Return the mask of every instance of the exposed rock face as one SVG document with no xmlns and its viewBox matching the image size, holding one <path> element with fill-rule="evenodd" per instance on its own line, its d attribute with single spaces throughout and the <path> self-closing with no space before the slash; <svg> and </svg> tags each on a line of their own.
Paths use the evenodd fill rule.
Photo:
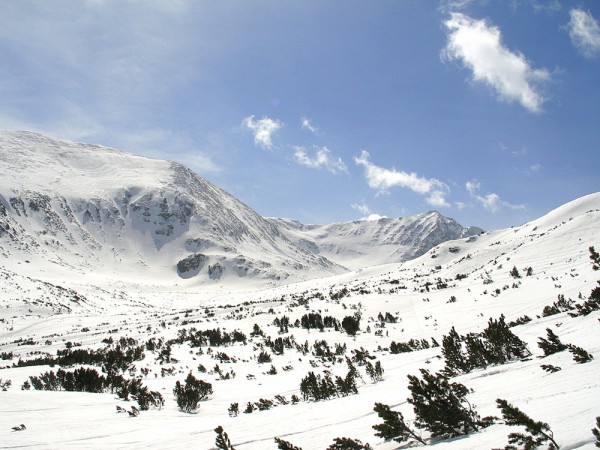
<svg viewBox="0 0 600 450">
<path fill-rule="evenodd" d="M 189 278 L 198 274 L 202 269 L 206 263 L 210 259 L 206 255 L 200 254 L 193 254 L 181 260 L 177 263 L 177 270 L 179 275 L 183 278 Z"/>
</svg>

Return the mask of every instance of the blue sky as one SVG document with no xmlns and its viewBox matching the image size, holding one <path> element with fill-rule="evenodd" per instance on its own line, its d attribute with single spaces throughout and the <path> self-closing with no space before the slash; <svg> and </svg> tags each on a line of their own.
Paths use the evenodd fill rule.
<svg viewBox="0 0 600 450">
<path fill-rule="evenodd" d="M 92 0 L 44 2 L 23 0 L 0 1 L 0 129 L 29 129 L 65 139 L 100 144 L 130 152 L 182 162 L 266 216 L 290 217 L 306 223 L 326 223 L 381 216 L 400 217 L 435 209 L 465 224 L 493 229 L 519 225 L 577 197 L 600 190 L 600 5 L 597 1 L 531 0 L 360 1 L 126 1 Z"/>
</svg>

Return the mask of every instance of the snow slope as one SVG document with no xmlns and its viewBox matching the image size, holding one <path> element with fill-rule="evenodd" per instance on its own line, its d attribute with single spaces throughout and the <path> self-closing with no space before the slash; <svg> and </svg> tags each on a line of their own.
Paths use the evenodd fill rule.
<svg viewBox="0 0 600 450">
<path fill-rule="evenodd" d="M 389 343 L 420 339 L 441 341 L 453 325 L 460 334 L 482 331 L 489 319 L 505 315 L 507 323 L 527 316 L 532 320 L 510 329 L 528 344 L 532 357 L 478 370 L 453 378 L 469 388 L 468 400 L 482 416 L 501 416 L 494 401 L 504 398 L 534 418 L 548 423 L 561 449 L 595 449 L 592 429 L 600 412 L 600 312 L 573 318 L 566 311 L 545 317 L 541 312 L 561 296 L 575 303 L 585 302 L 600 276 L 592 270 L 588 247 L 600 248 L 600 193 L 574 200 L 532 223 L 439 244 L 420 257 L 406 262 L 361 268 L 353 272 L 272 287 L 242 291 L 185 289 L 181 287 L 169 291 L 141 283 L 136 291 L 122 291 L 127 300 L 114 297 L 114 287 L 105 287 L 103 312 L 83 308 L 49 310 L 35 307 L 3 292 L 0 297 L 0 354 L 10 355 L 0 362 L 0 380 L 12 380 L 12 386 L 0 394 L 0 445 L 4 448 L 215 448 L 215 427 L 222 425 L 237 450 L 277 449 L 273 437 L 280 437 L 306 450 L 327 448 L 335 437 L 350 437 L 369 443 L 375 449 L 407 448 L 405 443 L 385 442 L 374 435 L 373 425 L 382 422 L 373 411 L 374 402 L 382 402 L 401 412 L 411 425 L 415 415 L 410 404 L 407 375 L 419 375 L 419 367 L 438 372 L 445 365 L 439 346 L 402 354 L 390 354 Z M 13 367 L 18 361 L 54 355 L 70 343 L 77 348 L 99 349 L 108 346 L 103 340 L 125 336 L 143 342 L 173 339 L 194 327 L 200 330 L 219 329 L 229 332 L 240 330 L 248 336 L 248 343 L 217 347 L 192 347 L 186 342 L 172 344 L 170 360 L 156 350 L 145 349 L 145 359 L 135 362 L 125 377 L 139 376 L 149 388 L 163 393 L 165 407 L 142 412 L 137 418 L 116 412 L 116 405 L 129 410 L 135 402 L 122 400 L 110 393 L 49 392 L 20 389 L 28 377 L 58 368 L 46 366 Z M 358 394 L 322 401 L 280 405 L 268 410 L 242 413 L 248 402 L 300 395 L 299 384 L 309 371 L 344 376 L 347 370 L 344 357 L 356 357 L 356 350 L 367 351 L 384 367 L 383 381 L 373 382 L 366 374 L 364 366 L 357 365 L 364 380 L 358 383 Z M 503 448 L 507 443 L 507 433 L 524 430 L 497 422 L 486 429 L 453 439 L 431 439 L 427 431 L 421 432 L 428 445 L 442 450 Z M 193 415 L 178 411 L 172 391 L 176 381 L 182 382 L 190 372 L 212 384 L 214 392 Z M 340 319 L 361 312 L 361 330 L 355 338 L 330 328 L 311 331 L 292 325 L 309 311 Z M 544 358 L 536 343 L 549 327 L 566 343 L 582 347 L 595 357 L 589 363 L 577 364 L 567 350 Z M 305 354 L 293 347 L 277 355 L 269 347 L 267 338 L 292 337 L 297 344 L 307 343 L 312 350 Z M 324 339 L 333 350 L 336 344 L 347 346 L 340 359 L 320 358 L 311 345 Z M 292 326 L 282 331 L 273 321 L 287 315 Z M 271 363 L 258 364 L 257 357 L 262 350 L 271 355 Z M 229 417 L 228 408 L 237 401 L 241 411 L 237 417 Z M 35 294 L 37 280 L 28 280 L 26 296 Z M 378 314 L 395 316 L 397 323 L 381 322 Z M 545 372 L 542 363 L 562 368 L 554 374 Z M 256 323 L 265 335 L 250 336 Z M 26 424 L 26 431 L 12 431 L 10 427 Z M 57 299 L 68 294 L 55 287 Z M 235 378 L 224 379 L 223 374 L 235 372 Z M 510 274 L 513 268 L 518 269 L 520 279 Z"/>
</svg>

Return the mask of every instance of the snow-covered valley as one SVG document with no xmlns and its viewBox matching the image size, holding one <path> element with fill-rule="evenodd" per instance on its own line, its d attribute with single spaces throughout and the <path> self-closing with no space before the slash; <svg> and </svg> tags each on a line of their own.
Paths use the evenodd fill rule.
<svg viewBox="0 0 600 450">
<path fill-rule="evenodd" d="M 591 298 L 600 278 L 590 258 L 590 247 L 600 248 L 600 193 L 592 194 L 565 205 L 532 222 L 508 229 L 484 232 L 463 227 L 432 212 L 413 219 L 385 219 L 380 222 L 309 226 L 282 219 L 266 219 L 182 166 L 99 149 L 50 140 L 41 135 L 2 135 L 2 177 L 0 184 L 0 376 L 0 448 L 217 448 L 215 428 L 222 425 L 235 449 L 277 449 L 277 437 L 305 450 L 328 448 L 336 438 L 352 438 L 377 449 L 407 448 L 409 442 L 384 441 L 372 427 L 383 422 L 374 409 L 375 402 L 388 405 L 416 428 L 407 375 L 420 376 L 420 368 L 437 374 L 449 365 L 442 343 L 453 327 L 460 336 L 480 332 L 503 315 L 512 332 L 525 343 L 530 355 L 451 374 L 451 381 L 466 385 L 468 402 L 480 417 L 496 416 L 493 424 L 454 438 L 433 437 L 427 428 L 416 429 L 426 445 L 441 449 L 499 449 L 508 444 L 508 434 L 525 428 L 505 425 L 495 400 L 501 398 L 548 425 L 561 449 L 595 449 L 592 429 L 600 412 L 600 314 Z M 80 392 L 55 383 L 56 390 L 35 389 L 43 373 L 83 369 L 140 383 L 164 399 L 146 408 L 116 385 L 105 384 L 100 393 Z M 356 392 L 337 391 L 319 400 L 305 394 L 300 385 L 310 372 L 324 378 L 346 377 L 354 367 Z M 189 413 L 179 407 L 173 389 L 190 374 L 212 385 L 212 392 Z M 546 356 L 538 344 L 549 328 L 570 348 Z M 573 348 L 583 349 L 594 357 L 586 362 L 575 362 Z M 344 325 L 346 317 L 360 323 L 356 333 Z M 369 367 L 379 363 L 384 373 L 372 376 Z M 107 356 L 128 352 L 117 362 L 107 363 Z"/>
</svg>

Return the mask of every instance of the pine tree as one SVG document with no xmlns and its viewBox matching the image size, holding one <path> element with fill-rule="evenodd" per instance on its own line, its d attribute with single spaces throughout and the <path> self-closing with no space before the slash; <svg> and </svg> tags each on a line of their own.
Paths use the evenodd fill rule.
<svg viewBox="0 0 600 450">
<path fill-rule="evenodd" d="M 329 446 L 326 450 L 372 450 L 372 447 L 368 444 L 363 444 L 360 440 L 356 440 L 349 438 L 344 437 L 342 438 L 335 438 L 334 443 Z"/>
<path fill-rule="evenodd" d="M 371 379 L 374 382 L 381 381 L 383 378 L 383 373 L 384 371 L 379 360 L 378 360 L 374 366 L 371 362 L 367 362 L 366 366 L 366 370 L 367 374 Z"/>
<path fill-rule="evenodd" d="M 235 450 L 230 441 L 227 434 L 220 425 L 214 430 L 217 434 L 215 444 L 218 450 Z"/>
<path fill-rule="evenodd" d="M 183 412 L 190 413 L 198 408 L 200 401 L 207 399 L 209 395 L 213 393 L 212 386 L 211 384 L 195 378 L 190 371 L 183 386 L 178 380 L 173 391 L 173 392 L 176 397 L 177 405 Z"/>
<path fill-rule="evenodd" d="M 487 356 L 489 364 L 503 364 L 511 360 L 524 358 L 530 356 L 531 353 L 524 342 L 517 336 L 513 333 L 505 322 L 505 318 L 502 314 L 499 319 L 495 320 L 490 318 L 488 322 L 487 328 L 483 330 L 482 337 L 484 338 L 487 350 Z"/>
<path fill-rule="evenodd" d="M 587 351 L 580 347 L 571 344 L 569 345 L 568 346 L 569 350 L 572 354 L 575 362 L 581 364 L 586 363 L 592 360 L 593 356 L 587 352 Z"/>
<path fill-rule="evenodd" d="M 591 430 L 596 439 L 595 443 L 595 447 L 600 448 L 600 416 L 599 416 L 597 417 L 596 418 L 596 427 Z"/>
<path fill-rule="evenodd" d="M 346 316 L 342 321 L 341 325 L 344 330 L 351 336 L 355 336 L 360 329 L 360 319 L 355 316 Z"/>
<path fill-rule="evenodd" d="M 441 374 L 433 374 L 424 369 L 420 369 L 423 380 L 409 374 L 409 389 L 412 395 L 408 400 L 413 406 L 416 417 L 415 423 L 417 427 L 429 430 L 433 437 L 453 437 L 466 434 L 472 431 L 477 431 L 482 424 L 476 412 L 465 398 L 469 390 L 462 384 L 449 382 L 447 378 Z"/>
<path fill-rule="evenodd" d="M 588 299 L 582 304 L 576 304 L 577 313 L 573 314 L 570 313 L 571 317 L 584 316 L 588 315 L 594 311 L 600 310 L 600 280 L 597 280 L 598 286 L 593 288 Z M 589 248 L 590 254 L 590 258 L 592 261 L 592 269 L 595 271 L 600 270 L 600 254 L 596 252 L 593 246 Z"/>
<path fill-rule="evenodd" d="M 446 371 L 450 373 L 454 373 L 469 372 L 471 368 L 463 351 L 462 338 L 456 331 L 454 327 L 452 327 L 448 335 L 443 336 L 442 343 L 442 353 L 445 359 Z"/>
<path fill-rule="evenodd" d="M 289 442 L 279 438 L 275 437 L 274 439 L 278 446 L 278 450 L 302 450 L 302 448 L 300 447 L 295 446 Z"/>
<path fill-rule="evenodd" d="M 538 347 L 540 347 L 544 353 L 544 357 L 566 350 L 568 346 L 562 343 L 557 335 L 549 328 L 547 328 L 547 339 L 543 338 L 539 338 Z"/>
<path fill-rule="evenodd" d="M 559 449 L 559 447 L 553 437 L 553 433 L 547 423 L 535 421 L 522 411 L 510 404 L 506 400 L 500 399 L 496 400 L 497 405 L 501 410 L 505 424 L 513 426 L 524 426 L 527 433 L 511 433 L 508 435 L 509 443 L 514 444 L 522 445 L 524 450 L 534 449 L 547 442 L 550 441 L 549 450 Z M 506 449 L 516 449 L 511 445 L 504 448 Z"/>
<path fill-rule="evenodd" d="M 377 431 L 375 435 L 388 441 L 392 440 L 399 443 L 406 441 L 416 441 L 425 445 L 425 441 L 414 431 L 407 425 L 401 412 L 391 411 L 390 406 L 380 403 L 375 403 L 374 410 L 383 421 L 383 423 L 372 426 Z"/>
</svg>

